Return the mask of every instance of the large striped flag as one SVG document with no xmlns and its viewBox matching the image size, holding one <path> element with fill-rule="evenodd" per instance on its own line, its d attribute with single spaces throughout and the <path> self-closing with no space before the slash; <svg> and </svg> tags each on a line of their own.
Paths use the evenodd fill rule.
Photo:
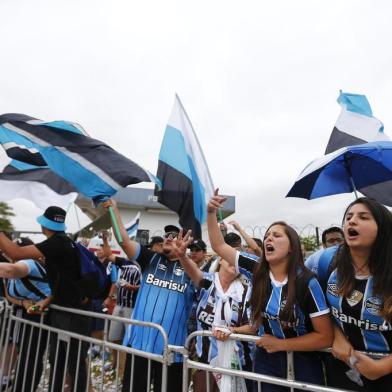
<svg viewBox="0 0 392 392">
<path fill-rule="evenodd" d="M 158 201 L 177 213 L 179 217 L 179 223 L 185 229 L 192 229 L 194 238 L 201 238 L 201 226 L 206 220 L 207 215 L 206 204 L 215 191 L 206 160 L 192 125 L 178 96 L 176 95 L 171 115 L 166 128 L 160 152 L 157 176 L 161 183 L 161 189 L 156 191 Z"/>
<path fill-rule="evenodd" d="M 368 142 L 384 140 L 390 140 L 384 133 L 382 122 L 373 116 L 371 108 L 366 96 L 362 95 L 340 92 L 337 102 L 341 105 L 342 109 L 332 132 L 326 149 L 325 154 L 332 152 L 342 147 L 353 145 L 362 144 Z"/>
<path fill-rule="evenodd" d="M 331 134 L 325 153 L 326 154 L 337 150 L 342 147 L 361 144 L 374 141 L 390 140 L 389 136 L 384 133 L 384 128 L 382 122 L 373 116 L 372 110 L 366 96 L 357 94 L 346 93 L 340 92 L 337 102 L 341 105 L 342 109 L 340 114 Z M 358 189 L 361 193 L 386 205 L 392 206 L 392 181 L 385 182 Z"/>
<path fill-rule="evenodd" d="M 43 210 L 52 205 L 56 205 L 67 210 L 69 206 L 76 198 L 78 194 L 76 189 L 61 177 L 46 167 L 39 167 L 13 160 L 0 173 L 0 185 L 1 189 L 0 196 L 0 201 L 7 201 L 21 198 L 30 200 L 39 208 Z"/>
<path fill-rule="evenodd" d="M 0 142 L 4 147 L 11 158 L 31 164 L 41 166 L 46 166 L 73 185 L 78 191 L 91 198 L 97 200 L 105 196 L 112 196 L 121 188 L 134 183 L 155 181 L 155 177 L 137 164 L 114 150 L 103 142 L 89 137 L 79 125 L 64 121 L 45 122 L 22 114 L 5 114 L 0 116 Z"/>
</svg>

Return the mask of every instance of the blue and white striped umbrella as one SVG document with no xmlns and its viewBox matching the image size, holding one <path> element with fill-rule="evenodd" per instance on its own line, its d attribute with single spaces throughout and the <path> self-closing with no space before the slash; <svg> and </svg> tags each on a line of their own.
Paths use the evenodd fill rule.
<svg viewBox="0 0 392 392">
<path fill-rule="evenodd" d="M 387 181 L 392 180 L 392 141 L 378 141 L 352 146 L 343 147 L 331 153 L 316 159 L 306 166 L 289 192 L 286 197 L 296 197 L 308 199 L 312 199 L 337 194 L 355 192 L 369 186 Z"/>
</svg>

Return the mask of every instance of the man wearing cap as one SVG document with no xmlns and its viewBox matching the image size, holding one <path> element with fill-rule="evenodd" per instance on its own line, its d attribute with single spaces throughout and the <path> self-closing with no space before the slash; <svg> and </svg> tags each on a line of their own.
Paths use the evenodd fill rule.
<svg viewBox="0 0 392 392">
<path fill-rule="evenodd" d="M 0 231 L 0 249 L 15 261 L 25 259 L 33 259 L 41 261 L 45 265 L 48 281 L 53 297 L 52 303 L 62 306 L 90 310 L 91 303 L 84 297 L 78 283 L 80 279 L 80 263 L 78 254 L 71 239 L 65 235 L 65 223 L 66 213 L 61 207 L 52 206 L 47 208 L 43 215 L 39 216 L 37 220 L 41 227 L 42 232 L 48 239 L 38 244 L 21 247 L 9 240 L 4 233 Z M 78 357 L 78 340 L 71 339 L 69 349 L 67 371 L 73 381 L 76 376 L 77 365 L 79 361 L 76 391 L 81 392 L 86 390 L 87 373 L 85 359 L 87 351 L 87 344 L 81 343 L 80 353 Z M 50 390 L 57 392 L 63 390 L 62 384 L 65 366 L 67 348 L 65 342 L 60 341 L 56 360 L 57 335 L 51 333 L 50 351 L 49 360 L 51 364 L 50 383 L 54 387 Z M 79 334 L 89 335 L 92 321 L 87 317 L 51 310 L 50 326 Z M 57 363 L 55 371 L 53 366 Z"/>
<path fill-rule="evenodd" d="M 110 200 L 104 203 L 105 207 L 113 207 L 123 240 L 120 244 L 130 260 L 140 265 L 142 273 L 142 278 L 138 295 L 132 315 L 132 319 L 159 324 L 163 327 L 168 337 L 168 344 L 183 346 L 187 335 L 186 325 L 193 301 L 194 287 L 173 250 L 173 240 L 179 235 L 179 228 L 173 225 L 168 225 L 164 227 L 165 235 L 161 254 L 153 252 L 128 238 L 119 213 L 114 200 Z M 125 344 L 133 348 L 156 354 L 162 355 L 164 346 L 163 339 L 158 330 L 151 328 L 147 333 L 145 327 L 134 325 L 127 330 L 124 340 Z M 127 356 L 123 385 L 123 392 L 134 391 L 145 392 L 152 379 L 147 381 L 147 377 L 149 365 L 146 358 Z M 168 368 L 168 383 L 171 391 L 182 391 L 182 358 L 179 354 L 175 354 L 173 363 Z M 151 371 L 153 375 L 154 391 L 161 391 L 162 366 L 159 362 L 151 361 Z M 129 384 L 133 378 L 133 384 Z M 131 373 L 133 368 L 133 377 Z"/>
<path fill-rule="evenodd" d="M 162 237 L 158 236 L 152 236 L 151 239 L 150 243 L 146 246 L 153 252 L 155 252 L 161 254 L 163 251 L 163 246 L 164 240 Z"/>
<path fill-rule="evenodd" d="M 204 269 L 206 262 L 206 251 L 207 247 L 204 241 L 200 239 L 195 239 L 188 247 L 190 251 L 190 258 L 197 264 L 200 269 Z"/>
</svg>

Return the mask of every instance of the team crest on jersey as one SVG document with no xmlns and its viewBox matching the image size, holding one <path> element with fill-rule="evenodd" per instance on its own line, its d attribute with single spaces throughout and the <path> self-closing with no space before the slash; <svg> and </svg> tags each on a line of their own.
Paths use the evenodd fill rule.
<svg viewBox="0 0 392 392">
<path fill-rule="evenodd" d="M 183 275 L 184 272 L 182 268 L 178 267 L 174 269 L 174 273 L 176 276 L 180 276 Z"/>
<path fill-rule="evenodd" d="M 287 300 L 285 299 L 283 299 L 280 304 L 280 310 L 283 310 L 285 307 L 287 303 Z"/>
<path fill-rule="evenodd" d="M 353 290 L 353 291 L 349 297 L 346 297 L 346 299 L 349 305 L 352 307 L 356 305 L 361 301 L 363 297 L 363 293 L 357 290 Z"/>
<path fill-rule="evenodd" d="M 166 271 L 167 270 L 167 266 L 164 264 L 160 263 L 159 265 L 158 263 L 158 269 L 162 271 Z"/>
<path fill-rule="evenodd" d="M 237 304 L 235 303 L 233 303 L 231 308 L 233 312 L 237 312 L 239 308 Z"/>
<path fill-rule="evenodd" d="M 331 283 L 332 284 L 328 284 L 327 291 L 330 294 L 335 297 L 336 297 L 340 296 L 338 294 L 337 284 Z"/>
<path fill-rule="evenodd" d="M 382 308 L 382 300 L 378 297 L 373 297 L 375 296 L 368 298 L 365 302 L 365 307 L 368 312 L 373 315 L 379 315 L 380 312 Z"/>
</svg>

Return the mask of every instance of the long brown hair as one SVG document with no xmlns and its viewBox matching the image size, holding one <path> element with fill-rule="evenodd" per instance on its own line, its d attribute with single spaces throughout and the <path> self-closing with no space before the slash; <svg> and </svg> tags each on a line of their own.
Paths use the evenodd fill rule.
<svg viewBox="0 0 392 392">
<path fill-rule="evenodd" d="M 297 276 L 299 272 L 304 272 L 307 276 L 312 274 L 305 269 L 301 248 L 300 239 L 296 231 L 286 223 L 282 221 L 277 221 L 270 225 L 266 232 L 272 227 L 277 225 L 282 226 L 289 240 L 291 250 L 289 255 L 288 272 L 288 288 L 287 301 L 283 309 L 280 314 L 281 321 L 291 322 L 294 318 L 294 307 L 296 300 L 296 296 Z M 252 320 L 255 325 L 260 325 L 271 293 L 271 283 L 269 275 L 270 268 L 265 256 L 265 252 L 263 252 L 261 262 L 259 263 L 253 276 L 253 288 L 250 302 L 251 306 Z M 263 237 L 265 241 L 266 236 Z"/>
<path fill-rule="evenodd" d="M 380 297 L 383 301 L 383 307 L 380 314 L 388 321 L 392 323 L 392 214 L 388 209 L 379 203 L 369 198 L 363 197 L 356 200 L 349 205 L 344 213 L 343 224 L 347 214 L 352 207 L 357 204 L 363 204 L 368 208 L 377 225 L 377 237 L 372 247 L 368 261 L 369 272 L 373 277 L 373 294 Z M 337 271 L 338 294 L 345 297 L 349 296 L 354 288 L 355 280 L 355 272 L 349 246 L 345 242 L 340 247 L 335 257 L 333 264 Z"/>
</svg>

